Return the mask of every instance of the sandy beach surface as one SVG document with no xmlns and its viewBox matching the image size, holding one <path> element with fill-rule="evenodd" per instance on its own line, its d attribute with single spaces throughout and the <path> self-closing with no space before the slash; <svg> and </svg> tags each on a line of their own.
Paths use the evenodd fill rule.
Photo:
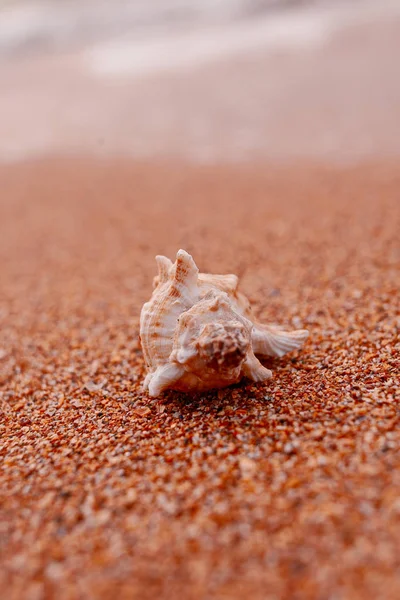
<svg viewBox="0 0 400 600">
<path fill-rule="evenodd" d="M 177 1 L 0 1 L 0 598 L 6 600 L 213 600 L 398 600 L 400 596 L 400 340 L 400 77 L 400 4 L 399 0 L 345 2 L 281 0 L 192 1 Z M 258 385 L 247 383 L 205 394 L 169 393 L 156 402 L 143 393 L 144 364 L 138 339 L 139 311 L 152 292 L 156 253 L 174 256 L 180 247 L 191 253 L 202 271 L 238 274 L 260 320 L 311 331 L 303 350 L 264 364 L 273 371 L 273 380 Z"/>
<path fill-rule="evenodd" d="M 0 595 L 10 600 L 93 598 L 210 598 L 388 600 L 399 598 L 400 483 L 399 376 L 399 279 L 400 173 L 397 161 L 342 168 L 310 166 L 196 166 L 180 163 L 85 159 L 42 160 L 0 167 L 0 333 L 1 471 L 0 475 L 1 549 Z M 191 252 L 202 270 L 237 273 L 261 320 L 310 329 L 310 338 L 303 350 L 279 360 L 267 361 L 275 376 L 263 385 L 245 383 L 217 392 L 187 396 L 172 392 L 159 401 L 151 400 L 140 390 L 145 368 L 138 343 L 138 314 L 151 291 L 156 252 L 172 256 L 180 246 Z"/>
</svg>

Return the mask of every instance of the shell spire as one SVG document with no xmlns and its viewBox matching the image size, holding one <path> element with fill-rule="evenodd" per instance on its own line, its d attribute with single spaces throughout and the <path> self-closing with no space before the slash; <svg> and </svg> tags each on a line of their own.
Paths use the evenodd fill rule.
<svg viewBox="0 0 400 600">
<path fill-rule="evenodd" d="M 271 377 L 271 372 L 262 365 L 256 355 L 280 356 L 301 346 L 308 335 L 306 329 L 286 333 L 275 326 L 258 324 L 253 317 L 248 299 L 237 290 L 238 278 L 234 275 L 214 275 L 200 273 L 191 255 L 179 249 L 174 263 L 164 256 L 157 256 L 158 274 L 154 281 L 155 287 L 151 299 L 143 306 L 140 321 L 140 337 L 148 371 L 144 384 L 150 395 L 156 397 L 166 390 L 199 391 L 227 386 L 239 382 L 244 376 L 258 383 Z"/>
</svg>

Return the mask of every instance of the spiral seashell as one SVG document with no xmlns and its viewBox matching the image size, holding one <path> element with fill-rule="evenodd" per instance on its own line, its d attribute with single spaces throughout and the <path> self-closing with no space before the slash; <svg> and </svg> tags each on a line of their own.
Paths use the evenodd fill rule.
<svg viewBox="0 0 400 600">
<path fill-rule="evenodd" d="M 140 320 L 140 339 L 148 372 L 143 386 L 152 397 L 158 397 L 164 390 L 199 391 L 224 387 L 238 382 L 244 377 L 254 381 L 263 381 L 271 377 L 271 372 L 261 364 L 256 355 L 281 357 L 287 352 L 301 347 L 308 336 L 308 330 L 286 332 L 277 327 L 258 323 L 253 316 L 249 301 L 238 289 L 238 278 L 234 275 L 216 275 L 200 273 L 192 257 L 185 250 L 178 250 L 175 263 L 163 256 L 157 256 L 158 274 L 154 280 L 154 290 L 151 298 L 142 308 Z"/>
</svg>

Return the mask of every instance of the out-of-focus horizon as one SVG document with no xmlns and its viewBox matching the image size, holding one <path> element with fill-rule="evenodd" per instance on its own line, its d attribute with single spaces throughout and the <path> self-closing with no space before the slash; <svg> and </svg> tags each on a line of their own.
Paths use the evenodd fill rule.
<svg viewBox="0 0 400 600">
<path fill-rule="evenodd" d="M 201 0 L 141 0 L 106 2 L 102 0 L 0 0 L 0 160 L 7 161 L 46 154 L 82 154 L 123 155 L 143 157 L 176 156 L 203 161 L 270 159 L 354 160 L 400 155 L 400 80 L 397 63 L 400 52 L 400 0 Z"/>
</svg>

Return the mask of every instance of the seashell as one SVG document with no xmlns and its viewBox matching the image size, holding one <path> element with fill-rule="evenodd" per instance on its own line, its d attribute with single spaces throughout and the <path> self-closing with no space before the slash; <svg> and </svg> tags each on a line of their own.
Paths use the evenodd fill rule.
<svg viewBox="0 0 400 600">
<path fill-rule="evenodd" d="M 192 257 L 185 250 L 178 250 L 175 263 L 164 256 L 157 256 L 158 274 L 154 279 L 154 290 L 150 301 L 144 304 L 140 318 L 140 339 L 148 372 L 143 386 L 154 398 L 167 389 L 186 391 L 199 391 L 224 387 L 238 382 L 244 377 L 257 382 L 270 378 L 272 373 L 260 363 L 256 355 L 280 357 L 290 351 L 301 347 L 308 335 L 306 330 L 287 332 L 276 326 L 259 324 L 253 315 L 249 301 L 238 289 L 238 279 L 236 275 L 216 275 L 200 273 Z"/>
</svg>

